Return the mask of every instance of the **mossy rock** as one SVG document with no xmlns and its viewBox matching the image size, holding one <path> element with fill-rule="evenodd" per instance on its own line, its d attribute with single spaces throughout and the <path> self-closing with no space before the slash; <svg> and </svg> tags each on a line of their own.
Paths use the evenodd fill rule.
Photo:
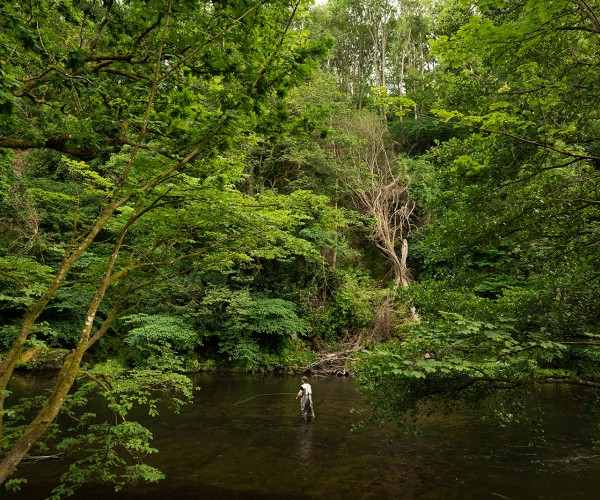
<svg viewBox="0 0 600 500">
<path fill-rule="evenodd" d="M 68 350 L 55 348 L 30 348 L 21 354 L 16 366 L 17 368 L 33 370 L 56 369 L 61 369 L 65 357 L 69 352 Z"/>
</svg>

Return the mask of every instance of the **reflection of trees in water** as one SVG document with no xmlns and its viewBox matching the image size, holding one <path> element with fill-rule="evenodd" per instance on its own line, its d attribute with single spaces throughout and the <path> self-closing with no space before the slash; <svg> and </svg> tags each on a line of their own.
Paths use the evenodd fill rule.
<svg viewBox="0 0 600 500">
<path fill-rule="evenodd" d="M 301 465 L 310 465 L 313 461 L 313 423 L 310 419 L 299 424 L 297 436 L 298 436 L 298 445 L 297 458 Z"/>
</svg>

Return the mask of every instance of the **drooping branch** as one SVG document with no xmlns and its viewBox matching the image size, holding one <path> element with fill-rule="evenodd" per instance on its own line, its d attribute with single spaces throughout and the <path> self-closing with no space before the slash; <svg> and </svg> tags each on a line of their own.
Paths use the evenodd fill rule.
<svg viewBox="0 0 600 500">
<path fill-rule="evenodd" d="M 427 115 L 422 116 L 444 123 L 450 123 L 454 125 L 486 134 L 504 136 L 519 142 L 533 146 L 541 150 L 546 150 L 553 151 L 562 155 L 579 160 L 583 160 L 600 161 L 600 156 L 577 152 L 558 147 L 548 143 L 544 143 L 523 137 L 504 130 L 490 129 L 460 122 L 450 122 L 435 116 Z"/>
</svg>

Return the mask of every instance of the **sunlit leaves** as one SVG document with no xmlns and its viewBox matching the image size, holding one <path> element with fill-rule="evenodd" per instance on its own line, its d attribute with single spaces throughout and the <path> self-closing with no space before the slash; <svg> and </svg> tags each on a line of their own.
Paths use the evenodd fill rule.
<svg viewBox="0 0 600 500">
<path fill-rule="evenodd" d="M 83 184 L 85 191 L 90 194 L 98 194 L 106 196 L 110 194 L 110 188 L 113 186 L 110 180 L 103 177 L 89 167 L 86 163 L 65 157 L 63 157 L 63 160 L 72 175 L 80 178 Z"/>
<path fill-rule="evenodd" d="M 592 54 L 598 50 L 598 37 L 588 30 L 585 9 L 570 2 L 527 2 L 504 9 L 503 2 L 473 2 L 470 20 L 451 36 L 438 37 L 432 45 L 440 61 L 457 74 L 461 68 L 462 78 L 476 84 L 480 90 L 479 96 L 469 95 L 457 89 L 455 95 L 462 93 L 464 101 L 457 106 L 457 97 L 450 98 L 444 107 L 445 118 L 490 132 L 508 133 L 537 143 L 538 147 L 549 147 L 564 154 L 585 154 L 585 149 L 576 144 L 593 122 L 597 107 L 587 102 L 593 96 L 595 67 L 599 63 Z M 494 93 L 501 97 L 506 113 L 498 113 L 498 101 L 493 98 Z M 574 108 L 577 101 L 582 103 L 584 94 L 587 105 Z M 452 80 L 447 80 L 449 91 Z"/>
</svg>

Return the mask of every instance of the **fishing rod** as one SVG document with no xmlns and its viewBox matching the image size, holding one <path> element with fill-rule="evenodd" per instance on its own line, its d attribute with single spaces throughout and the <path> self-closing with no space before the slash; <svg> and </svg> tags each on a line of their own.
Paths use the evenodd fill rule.
<svg viewBox="0 0 600 500">
<path fill-rule="evenodd" d="M 294 395 L 298 393 L 292 392 L 285 392 L 283 393 L 269 393 L 259 394 L 233 404 L 234 406 L 248 401 L 258 397 L 264 396 L 279 395 Z"/>
</svg>

